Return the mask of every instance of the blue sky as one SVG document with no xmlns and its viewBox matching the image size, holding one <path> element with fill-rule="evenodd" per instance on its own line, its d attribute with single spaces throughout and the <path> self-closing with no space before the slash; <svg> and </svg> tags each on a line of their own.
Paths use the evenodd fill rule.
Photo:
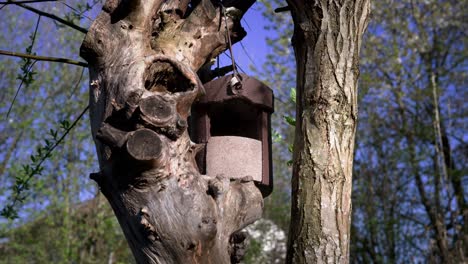
<svg viewBox="0 0 468 264">
<path fill-rule="evenodd" d="M 247 35 L 241 42 L 234 45 L 234 53 L 237 64 L 247 73 L 251 73 L 249 65 L 252 65 L 257 68 L 262 66 L 265 61 L 268 49 L 265 38 L 272 33 L 265 30 L 266 22 L 261 13 L 261 3 L 256 2 L 243 17 L 242 24 L 247 33 Z M 221 59 L 221 63 L 230 63 L 229 58 L 222 54 Z"/>
</svg>

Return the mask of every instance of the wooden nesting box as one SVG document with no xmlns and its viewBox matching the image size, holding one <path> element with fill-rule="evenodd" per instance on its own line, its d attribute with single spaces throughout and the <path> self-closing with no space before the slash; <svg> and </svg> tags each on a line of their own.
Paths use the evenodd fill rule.
<svg viewBox="0 0 468 264">
<path fill-rule="evenodd" d="M 257 79 L 241 74 L 241 85 L 234 87 L 229 86 L 233 75 L 228 75 L 204 84 L 206 94 L 193 105 L 190 128 L 191 139 L 196 143 L 205 144 L 204 151 L 201 151 L 197 157 L 197 164 L 201 173 L 213 176 L 220 174 L 234 178 L 241 178 L 247 176 L 252 176 L 264 197 L 271 193 L 273 186 L 271 140 L 271 115 L 274 111 L 272 90 Z"/>
</svg>

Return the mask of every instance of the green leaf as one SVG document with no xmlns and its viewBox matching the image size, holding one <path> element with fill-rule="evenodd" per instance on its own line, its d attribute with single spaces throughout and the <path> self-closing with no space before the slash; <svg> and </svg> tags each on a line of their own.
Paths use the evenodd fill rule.
<svg viewBox="0 0 468 264">
<path fill-rule="evenodd" d="M 1 211 L 0 215 L 8 219 L 14 220 L 14 219 L 18 218 L 18 214 L 17 212 L 12 205 L 8 205 Z"/>
<path fill-rule="evenodd" d="M 61 128 L 65 130 L 68 130 L 70 127 L 70 122 L 67 120 L 64 120 L 60 121 Z"/>
<path fill-rule="evenodd" d="M 291 103 L 292 101 L 295 105 L 296 103 L 296 99 L 297 95 L 296 94 L 296 90 L 295 88 L 291 88 L 290 93 L 290 97 Z"/>
<path fill-rule="evenodd" d="M 283 139 L 282 135 L 277 131 L 273 129 L 272 130 L 272 141 L 276 143 L 280 143 Z"/>
<path fill-rule="evenodd" d="M 294 127 L 296 126 L 296 122 L 295 118 L 288 116 L 283 116 L 283 117 L 288 124 Z"/>
</svg>

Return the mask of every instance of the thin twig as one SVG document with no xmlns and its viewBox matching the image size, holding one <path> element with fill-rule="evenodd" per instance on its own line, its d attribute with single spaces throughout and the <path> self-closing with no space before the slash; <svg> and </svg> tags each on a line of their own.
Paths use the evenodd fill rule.
<svg viewBox="0 0 468 264">
<path fill-rule="evenodd" d="M 47 17 L 63 24 L 79 31 L 86 34 L 87 32 L 87 30 L 71 22 L 65 20 L 55 15 L 45 12 L 23 4 L 10 1 L 7 1 L 13 3 L 18 6 L 22 7 L 30 11 L 43 16 Z"/>
<path fill-rule="evenodd" d="M 245 75 L 246 73 L 240 66 L 237 62 L 235 62 L 236 68 L 239 68 Z M 231 57 L 232 56 L 230 56 L 225 52 L 222 53 L 229 58 L 231 60 L 232 60 Z"/>
<path fill-rule="evenodd" d="M 89 104 L 75 120 L 65 131 L 62 135 L 55 143 L 51 148 L 49 148 L 47 152 L 39 162 L 34 168 L 33 172 L 29 175 L 29 177 L 25 179 L 21 186 L 18 187 L 19 190 L 23 190 L 26 185 L 31 179 L 40 169 L 43 163 L 48 158 L 58 145 L 60 145 L 71 130 L 75 127 L 78 122 L 84 115 L 88 110 L 89 108 Z M 15 207 L 15 206 L 18 202 L 19 201 L 20 193 L 15 194 L 15 195 L 11 204 L 11 207 Z"/>
<path fill-rule="evenodd" d="M 75 15 L 82 16 L 86 18 L 91 21 L 93 20 L 89 17 L 83 14 L 85 13 L 81 12 L 75 8 L 71 6 L 64 2 L 61 2 L 63 5 L 72 10 L 75 14 Z"/>
<path fill-rule="evenodd" d="M 77 82 L 76 83 L 76 84 L 69 97 L 69 99 L 72 97 L 78 88 L 81 82 L 82 78 L 83 77 L 85 68 L 83 67 L 79 78 Z"/>
<path fill-rule="evenodd" d="M 26 71 L 26 72 L 21 79 L 21 82 L 17 89 L 17 90 L 11 103 L 7 113 L 6 118 L 8 119 L 9 116 L 11 112 L 12 108 L 21 89 L 27 74 L 28 74 L 31 72 L 32 68 L 37 61 L 38 60 L 34 60 L 29 66 Z M 40 23 L 41 15 L 39 15 L 37 20 L 35 28 L 32 39 L 32 42 L 30 46 L 30 50 L 28 47 L 27 51 L 30 56 L 35 42 L 38 29 Z M 28 59 L 26 63 L 30 62 L 29 61 Z"/>
<path fill-rule="evenodd" d="M 6 118 L 7 120 L 10 114 L 15 101 L 24 83 L 24 78 L 22 78 L 20 84 L 17 89 L 13 99 L 12 100 L 6 116 Z M 37 61 L 38 60 L 34 60 L 31 64 L 27 69 L 26 73 L 27 73 L 31 72 L 32 68 Z"/>
<path fill-rule="evenodd" d="M 280 7 L 275 9 L 274 11 L 275 13 L 279 13 L 284 12 L 291 11 L 291 7 L 289 6 L 283 6 L 285 7 Z"/>
<path fill-rule="evenodd" d="M 23 53 L 13 52 L 8 51 L 0 50 L 0 55 L 4 55 L 17 57 L 26 58 L 32 59 L 40 61 L 44 61 L 59 62 L 84 67 L 88 67 L 88 64 L 84 62 L 72 60 L 64 58 L 50 57 L 44 56 L 40 56 Z"/>
<path fill-rule="evenodd" d="M 0 2 L 0 4 L 8 5 L 9 4 L 26 4 L 35 3 L 52 2 L 56 2 L 59 0 L 23 0 L 21 1 L 6 1 Z"/>
<path fill-rule="evenodd" d="M 247 51 L 247 50 L 242 41 L 239 42 L 244 52 L 249 60 L 253 65 L 256 68 L 258 68 L 256 64 L 253 59 L 252 59 L 250 55 Z"/>
</svg>

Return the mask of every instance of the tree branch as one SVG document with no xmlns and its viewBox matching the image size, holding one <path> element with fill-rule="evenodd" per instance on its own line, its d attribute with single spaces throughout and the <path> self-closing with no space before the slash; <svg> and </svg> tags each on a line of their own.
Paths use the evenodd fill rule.
<svg viewBox="0 0 468 264">
<path fill-rule="evenodd" d="M 6 1 L 8 2 L 16 5 L 26 9 L 30 11 L 48 18 L 55 20 L 60 23 L 79 31 L 86 34 L 87 30 L 69 21 L 67 21 L 55 15 L 42 11 L 24 4 L 20 2 Z"/>
<path fill-rule="evenodd" d="M 32 157 L 33 166 L 26 170 L 24 166 L 23 169 L 27 175 L 25 178 L 17 177 L 16 179 L 15 188 L 12 199 L 10 203 L 6 204 L 0 212 L 0 215 L 8 218 L 13 219 L 18 217 L 15 207 L 18 203 L 20 203 L 24 200 L 26 196 L 21 196 L 22 192 L 27 191 L 29 187 L 29 183 L 32 178 L 37 175 L 40 174 L 43 169 L 42 165 L 51 155 L 57 146 L 61 144 L 69 133 L 77 124 L 81 120 L 85 113 L 89 110 L 89 106 L 86 107 L 79 115 L 74 121 L 71 125 L 67 125 L 64 129 L 65 130 L 61 136 L 57 140 L 54 136 L 54 141 L 51 145 L 47 144 L 45 148 L 41 148 L 46 152 L 42 154 L 39 153 L 38 159 L 34 161 Z"/>
<path fill-rule="evenodd" d="M 35 3 L 52 2 L 56 2 L 59 0 L 24 0 L 22 1 L 6 1 L 0 2 L 0 4 L 8 5 L 9 4 L 26 4 Z"/>
<path fill-rule="evenodd" d="M 204 65 L 197 73 L 202 83 L 206 83 L 216 78 L 216 77 L 220 77 L 225 75 L 230 72 L 233 71 L 233 66 L 229 65 L 218 68 L 211 70 L 211 64 L 207 64 L 206 67 Z"/>
<path fill-rule="evenodd" d="M 84 62 L 77 61 L 64 58 L 49 57 L 45 56 L 40 56 L 23 53 L 13 52 L 8 51 L 0 50 L 0 55 L 12 56 L 17 57 L 33 59 L 39 61 L 43 61 L 58 62 L 63 63 L 80 66 L 83 67 L 88 67 L 88 64 Z"/>
</svg>

